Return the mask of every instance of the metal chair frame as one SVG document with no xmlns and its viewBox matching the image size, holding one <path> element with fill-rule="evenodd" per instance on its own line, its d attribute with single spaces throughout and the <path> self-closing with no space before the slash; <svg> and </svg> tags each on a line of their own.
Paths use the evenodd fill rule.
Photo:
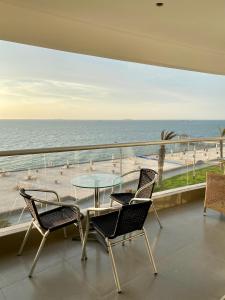
<svg viewBox="0 0 225 300">
<path fill-rule="evenodd" d="M 68 207 L 73 209 L 77 214 L 77 223 L 73 223 L 77 229 L 78 226 L 81 242 L 82 244 L 83 242 L 83 231 L 81 221 L 81 215 L 79 207 L 73 204 L 67 204 L 60 201 L 60 197 L 59 196 L 56 192 L 52 190 L 36 189 L 22 189 L 20 192 L 21 196 L 23 196 L 23 192 L 40 192 L 56 194 L 55 195 L 57 199 L 57 202 L 54 201 L 42 200 L 31 196 L 30 200 L 34 200 L 33 201 L 41 204 L 57 206 L 58 207 Z M 48 236 L 50 234 L 50 230 L 45 230 L 41 225 L 37 219 L 33 218 L 26 232 L 18 253 L 18 257 L 22 254 L 24 247 L 27 241 L 33 227 L 35 227 L 39 232 L 42 236 L 42 239 L 35 257 L 32 264 L 29 274 L 28 273 L 29 278 L 31 278 L 39 258 Z M 59 229 L 63 229 L 64 233 L 64 237 L 67 238 L 66 228 L 65 227 L 70 224 L 65 224 Z"/>
<path fill-rule="evenodd" d="M 152 252 L 152 250 L 146 232 L 145 228 L 143 227 L 142 229 L 137 232 L 139 233 L 134 234 L 128 238 L 127 238 L 123 236 L 121 239 L 114 242 L 109 239 L 110 238 L 105 238 L 106 246 L 107 244 L 108 251 L 111 261 L 112 268 L 113 274 L 114 279 L 118 294 L 122 292 L 120 283 L 118 273 L 112 248 L 113 247 L 119 244 L 123 244 L 125 240 L 126 241 L 135 239 L 139 237 L 144 237 L 146 247 L 151 265 L 153 266 L 154 271 L 154 275 L 157 275 L 158 273 Z M 107 208 L 89 208 L 87 211 L 86 228 L 83 241 L 82 248 L 82 253 L 81 260 L 87 260 L 86 247 L 88 236 L 90 224 L 90 215 L 91 213 L 98 214 L 102 212 L 105 213 L 114 211 L 118 211 L 118 207 L 111 207 Z M 148 201 L 152 201 L 150 200 L 148 199 Z"/>
<path fill-rule="evenodd" d="M 152 202 L 151 208 L 152 206 L 152 208 L 157 221 L 160 227 L 160 228 L 164 228 L 163 227 L 156 209 L 153 201 L 152 198 L 138 198 L 138 194 L 145 189 L 152 185 L 157 181 L 158 177 L 158 176 L 156 173 L 154 179 L 150 182 L 146 184 L 140 188 L 135 192 L 134 198 L 131 199 L 129 203 L 129 204 L 139 201 L 147 201 L 151 200 Z M 120 176 L 123 177 L 124 177 L 130 174 L 138 172 L 140 173 L 140 170 L 133 170 L 131 171 L 130 171 Z M 116 200 L 115 200 L 111 197 L 110 203 L 110 207 L 112 207 L 114 200 L 116 203 Z"/>
</svg>

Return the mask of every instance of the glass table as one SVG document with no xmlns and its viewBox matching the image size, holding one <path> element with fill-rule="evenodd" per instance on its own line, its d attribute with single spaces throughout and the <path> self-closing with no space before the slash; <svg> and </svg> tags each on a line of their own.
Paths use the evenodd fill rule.
<svg viewBox="0 0 225 300">
<path fill-rule="evenodd" d="M 71 180 L 71 184 L 76 187 L 94 189 L 94 205 L 96 208 L 100 207 L 100 199 L 99 192 L 100 188 L 115 187 L 113 186 L 119 185 L 122 183 L 122 179 L 119 175 L 107 173 L 89 173 L 91 174 L 80 175 L 75 177 Z"/>
</svg>

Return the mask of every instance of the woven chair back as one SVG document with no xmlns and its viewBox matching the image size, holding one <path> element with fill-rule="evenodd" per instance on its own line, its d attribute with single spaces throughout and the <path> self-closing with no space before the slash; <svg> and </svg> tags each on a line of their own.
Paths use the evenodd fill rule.
<svg viewBox="0 0 225 300">
<path fill-rule="evenodd" d="M 132 232 L 136 230 L 141 230 L 143 227 L 146 218 L 150 207 L 152 203 L 151 199 L 150 201 L 143 202 L 135 204 L 125 205 L 121 207 L 119 214 L 117 224 L 115 229 L 114 236 L 115 237 L 126 234 Z"/>
<path fill-rule="evenodd" d="M 157 173 L 157 172 L 151 169 L 141 169 L 140 172 L 140 174 L 138 188 L 139 189 L 145 185 L 151 182 L 155 177 Z M 152 195 L 155 183 L 153 183 L 153 184 L 146 188 L 145 188 L 139 192 L 138 193 L 137 197 L 142 198 L 148 198 L 150 199 Z"/>
<path fill-rule="evenodd" d="M 218 174 L 212 173 L 207 173 L 206 187 L 205 200 L 205 207 L 213 209 L 220 212 L 225 213 L 225 175 Z"/>
<path fill-rule="evenodd" d="M 38 221 L 41 226 L 40 219 L 38 213 L 38 212 L 35 202 L 32 198 L 32 196 L 26 193 L 24 189 L 21 189 L 20 191 L 20 195 L 24 198 L 25 202 L 30 213 L 34 220 Z"/>
</svg>

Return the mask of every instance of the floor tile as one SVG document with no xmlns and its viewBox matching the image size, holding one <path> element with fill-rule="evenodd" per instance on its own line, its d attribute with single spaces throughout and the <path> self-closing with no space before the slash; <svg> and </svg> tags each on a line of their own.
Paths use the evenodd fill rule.
<svg viewBox="0 0 225 300">
<path fill-rule="evenodd" d="M 26 278 L 11 285 L 2 289 L 3 292 L 6 298 L 10 300 L 15 299 L 19 300 L 42 299 L 56 300 L 67 299 L 79 299 L 84 300 L 93 299 L 94 291 L 84 285 L 80 278 L 79 274 L 76 274 L 72 269 L 67 263 L 61 263 L 36 274 L 32 279 Z"/>
</svg>

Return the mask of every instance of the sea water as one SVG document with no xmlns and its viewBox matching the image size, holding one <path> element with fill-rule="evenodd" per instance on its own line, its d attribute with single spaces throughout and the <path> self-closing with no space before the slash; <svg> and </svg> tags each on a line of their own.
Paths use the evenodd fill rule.
<svg viewBox="0 0 225 300">
<path fill-rule="evenodd" d="M 185 135 L 196 138 L 205 137 L 212 137 L 219 136 L 219 128 L 225 127 L 225 120 L 111 120 L 107 121 L 99 120 L 0 120 L 0 150 L 9 150 L 38 148 L 72 146 L 91 145 L 100 144 L 115 143 L 136 142 L 154 140 L 160 140 L 160 134 L 162 130 L 166 130 L 173 131 L 179 135 Z M 78 163 L 108 159 L 113 157 L 117 157 L 121 154 L 118 149 L 107 149 L 105 150 L 85 151 L 66 153 L 26 156 L 3 158 L 0 159 L 0 168 L 6 170 L 11 170 L 30 169 L 40 167 L 60 165 L 68 163 Z M 149 147 L 123 148 L 123 156 L 148 154 L 157 152 L 157 148 L 152 146 L 151 149 Z"/>
</svg>

